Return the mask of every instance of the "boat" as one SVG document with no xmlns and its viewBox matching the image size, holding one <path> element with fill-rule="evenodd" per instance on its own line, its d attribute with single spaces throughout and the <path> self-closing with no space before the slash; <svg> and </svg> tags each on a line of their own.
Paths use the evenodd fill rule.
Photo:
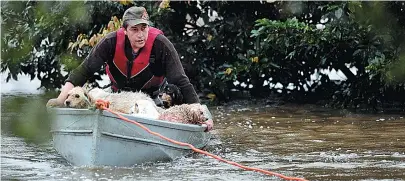
<svg viewBox="0 0 405 181">
<path fill-rule="evenodd" d="M 48 112 L 52 113 L 53 117 L 51 125 L 51 129 L 53 145 L 56 151 L 71 164 L 75 166 L 109 166 L 126 167 L 149 162 L 165 162 L 173 160 L 177 158 L 186 156 L 192 153 L 192 149 L 186 146 L 179 146 L 149 133 L 145 130 L 135 124 L 124 121 L 117 116 L 105 110 L 100 110 L 65 108 L 48 108 Z M 206 131 L 207 125 L 197 125 L 177 123 L 166 121 L 125 114 L 120 114 L 124 117 L 137 122 L 143 125 L 152 131 L 174 140 L 190 144 L 200 149 L 206 146 L 212 134 Z M 212 120 L 212 115 L 204 104 L 206 117 Z"/>
</svg>

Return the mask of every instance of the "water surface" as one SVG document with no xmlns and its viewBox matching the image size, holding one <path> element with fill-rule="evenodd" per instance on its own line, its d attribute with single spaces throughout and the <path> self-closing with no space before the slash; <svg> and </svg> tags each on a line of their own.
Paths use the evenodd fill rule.
<svg viewBox="0 0 405 181">
<path fill-rule="evenodd" d="M 228 106 L 210 107 L 215 123 L 212 139 L 205 150 L 218 155 L 228 160 L 237 162 L 244 165 L 268 170 L 289 176 L 305 178 L 309 180 L 382 180 L 386 181 L 405 180 L 405 121 L 402 114 L 367 114 L 353 113 L 348 111 L 327 109 L 318 106 L 286 104 L 281 106 L 265 106 L 265 104 L 240 101 Z M 21 180 L 283 180 L 276 177 L 268 176 L 257 172 L 245 171 L 237 167 L 220 162 L 203 155 L 195 154 L 169 162 L 139 165 L 124 168 L 108 167 L 100 167 L 94 168 L 72 166 L 53 150 L 51 140 L 40 144 L 28 142 L 13 133 L 10 125 L 17 120 L 16 115 L 21 115 L 21 108 L 35 100 L 37 96 L 24 96 L 19 102 L 20 106 L 9 108 L 14 99 L 21 96 L 3 96 L 1 115 L 2 126 L 1 139 L 1 176 L 2 180 L 16 179 Z"/>
</svg>

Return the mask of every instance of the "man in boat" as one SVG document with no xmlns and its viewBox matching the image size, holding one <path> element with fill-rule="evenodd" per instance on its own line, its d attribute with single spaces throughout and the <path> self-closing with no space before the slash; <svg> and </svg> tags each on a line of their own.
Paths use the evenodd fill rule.
<svg viewBox="0 0 405 181">
<path fill-rule="evenodd" d="M 108 34 L 93 48 L 83 62 L 74 70 L 70 74 L 65 82 L 58 97 L 50 100 L 52 104 L 63 105 L 69 91 L 76 86 L 83 86 L 88 79 L 90 77 L 104 65 L 106 66 L 106 72 L 111 82 L 111 87 L 113 92 L 126 91 L 142 91 L 149 94 L 159 104 L 156 100 L 159 89 L 168 82 L 179 88 L 183 98 L 183 103 L 199 103 L 200 101 L 193 86 L 190 82 L 184 71 L 177 52 L 172 43 L 163 34 L 161 30 L 149 26 L 149 19 L 147 11 L 144 7 L 131 7 L 124 12 L 123 19 L 123 27 L 116 31 Z"/>
</svg>

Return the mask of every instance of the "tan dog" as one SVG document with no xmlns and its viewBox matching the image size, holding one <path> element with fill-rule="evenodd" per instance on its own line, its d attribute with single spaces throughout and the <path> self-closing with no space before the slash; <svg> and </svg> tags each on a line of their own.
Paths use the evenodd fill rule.
<svg viewBox="0 0 405 181">
<path fill-rule="evenodd" d="M 194 103 L 196 104 L 183 104 L 174 106 L 167 109 L 162 112 L 158 119 L 163 120 L 174 122 L 189 124 L 204 124 L 204 123 L 207 119 L 204 115 L 204 107 L 200 104 Z"/>
<path fill-rule="evenodd" d="M 192 104 L 183 104 L 174 106 L 167 109 L 163 112 L 161 114 L 158 119 L 163 120 L 174 122 L 189 124 L 204 125 L 208 126 L 207 127 L 205 131 L 209 131 L 213 129 L 214 123 L 212 119 L 208 119 L 204 114 L 205 108 L 203 105 L 196 103 Z"/>
<path fill-rule="evenodd" d="M 93 98 L 93 97 L 88 95 L 86 90 L 81 87 L 75 87 L 69 91 L 68 94 L 67 98 L 64 102 L 65 107 L 72 108 L 82 109 L 87 108 L 93 105 L 94 105 Z"/>
</svg>

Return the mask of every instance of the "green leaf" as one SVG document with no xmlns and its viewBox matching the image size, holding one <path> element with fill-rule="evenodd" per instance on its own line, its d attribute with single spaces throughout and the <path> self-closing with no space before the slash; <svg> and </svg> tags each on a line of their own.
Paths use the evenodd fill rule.
<svg viewBox="0 0 405 181">
<path fill-rule="evenodd" d="M 251 30 L 251 36 L 249 37 L 254 37 L 259 36 L 259 34 L 258 30 Z"/>
<path fill-rule="evenodd" d="M 247 59 L 245 56 L 240 53 L 238 54 L 237 55 L 238 59 L 241 60 L 242 60 L 246 61 Z"/>
<path fill-rule="evenodd" d="M 222 65 L 225 69 L 226 68 L 233 67 L 229 64 L 226 64 L 226 63 Z"/>
<path fill-rule="evenodd" d="M 353 56 L 355 56 L 363 50 L 361 49 L 357 49 L 353 54 Z"/>
<path fill-rule="evenodd" d="M 211 71 L 205 67 L 204 66 L 203 71 L 208 74 L 208 76 L 212 77 Z"/>
<path fill-rule="evenodd" d="M 343 13 L 343 10 L 340 8 L 335 11 L 335 15 L 337 19 L 340 19 Z"/>
<path fill-rule="evenodd" d="M 273 67 L 278 69 L 282 68 L 280 66 L 272 62 L 268 63 Z"/>
</svg>

